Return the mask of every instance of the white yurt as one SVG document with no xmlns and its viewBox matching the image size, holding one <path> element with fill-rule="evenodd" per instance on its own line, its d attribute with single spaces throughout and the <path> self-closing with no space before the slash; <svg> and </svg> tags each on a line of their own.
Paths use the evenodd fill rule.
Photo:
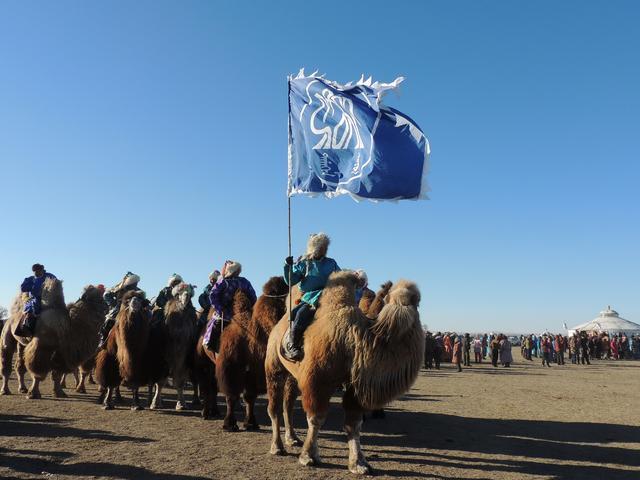
<svg viewBox="0 0 640 480">
<path fill-rule="evenodd" d="M 587 331 L 608 332 L 611 334 L 624 333 L 629 336 L 633 335 L 640 334 L 640 324 L 635 323 L 620 317 L 618 313 L 609 306 L 608 306 L 606 310 L 601 311 L 598 317 L 586 323 L 574 327 L 568 330 L 569 335 L 571 335 L 576 331 Z"/>
</svg>

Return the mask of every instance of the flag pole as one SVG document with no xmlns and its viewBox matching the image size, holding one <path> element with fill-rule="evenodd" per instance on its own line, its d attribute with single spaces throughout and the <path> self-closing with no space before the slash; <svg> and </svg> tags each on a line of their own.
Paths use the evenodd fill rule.
<svg viewBox="0 0 640 480">
<path fill-rule="evenodd" d="M 288 194 L 288 257 L 292 256 L 291 226 L 291 198 Z M 288 272 L 288 277 L 287 281 L 289 288 L 289 328 L 291 331 L 292 317 L 291 313 L 292 311 L 292 301 L 291 270 L 293 266 L 289 265 Z"/>
<path fill-rule="evenodd" d="M 291 193 L 288 188 L 287 194 L 288 206 L 288 257 L 292 256 L 291 224 Z M 291 91 L 290 76 L 287 79 L 288 120 L 288 143 L 289 141 L 288 149 L 290 149 L 291 138 L 291 123 L 290 119 L 291 115 L 291 102 L 290 97 Z M 292 324 L 292 297 L 291 274 L 292 265 L 288 265 L 288 277 L 287 281 L 289 289 L 289 332 L 291 332 Z M 290 150 L 288 152 L 288 183 L 291 182 L 290 174 L 291 168 Z"/>
</svg>

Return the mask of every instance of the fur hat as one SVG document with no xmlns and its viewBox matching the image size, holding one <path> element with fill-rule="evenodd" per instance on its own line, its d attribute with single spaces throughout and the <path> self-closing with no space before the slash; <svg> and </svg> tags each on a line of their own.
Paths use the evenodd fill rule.
<svg viewBox="0 0 640 480">
<path fill-rule="evenodd" d="M 360 288 L 366 288 L 368 285 L 368 277 L 366 273 L 363 269 L 355 270 L 355 274 L 359 277 L 360 281 L 359 289 Z"/>
<path fill-rule="evenodd" d="M 35 272 L 39 270 L 45 270 L 44 266 L 41 264 L 37 263 L 32 266 L 32 272 Z"/>
<path fill-rule="evenodd" d="M 123 280 L 121 286 L 124 287 L 135 285 L 140 282 L 140 277 L 134 273 L 128 272 L 124 279 Z"/>
<path fill-rule="evenodd" d="M 172 296 L 176 297 L 178 295 L 183 291 L 186 290 L 189 294 L 190 297 L 193 297 L 194 293 L 194 286 L 191 285 L 181 281 L 181 282 L 176 285 L 172 288 Z"/>
<path fill-rule="evenodd" d="M 234 277 L 238 276 L 241 272 L 242 268 L 241 264 L 232 260 L 227 260 L 223 269 L 223 278 L 227 278 Z"/>
<path fill-rule="evenodd" d="M 167 286 L 170 287 L 174 286 L 174 284 L 179 283 L 183 281 L 182 277 L 178 274 L 175 273 L 169 277 L 168 281 Z"/>
<path fill-rule="evenodd" d="M 220 275 L 220 271 L 216 270 L 215 270 L 209 274 L 209 278 L 210 282 L 216 282 L 218 278 Z"/>
<path fill-rule="evenodd" d="M 330 238 L 326 234 L 322 233 L 318 233 L 316 234 L 311 234 L 308 240 L 307 244 L 307 248 L 305 258 L 314 260 L 321 259 L 326 256 L 330 242 Z"/>
</svg>

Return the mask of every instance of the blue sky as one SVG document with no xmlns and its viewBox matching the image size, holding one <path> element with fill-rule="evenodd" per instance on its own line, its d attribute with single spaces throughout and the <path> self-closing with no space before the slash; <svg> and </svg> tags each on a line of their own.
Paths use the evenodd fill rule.
<svg viewBox="0 0 640 480">
<path fill-rule="evenodd" d="M 287 252 L 286 181 L 287 117 L 286 76 L 304 67 L 341 82 L 358 79 L 362 73 L 386 82 L 405 75 L 400 95 L 389 95 L 386 102 L 411 116 L 422 127 L 431 143 L 431 201 L 390 204 L 354 203 L 350 198 L 325 199 L 292 198 L 294 252 L 301 253 L 309 232 L 326 231 L 332 238 L 331 254 L 343 268 L 366 268 L 373 284 L 404 277 L 418 281 L 423 293 L 422 319 L 431 329 L 537 331 L 590 320 L 609 303 L 628 319 L 640 322 L 640 168 L 637 142 L 640 137 L 639 2 L 409 1 L 326 4 L 314 2 L 176 1 L 127 2 L 3 2 L 0 9 L 0 303 L 7 305 L 36 260 L 63 279 L 68 302 L 77 298 L 84 283 L 115 284 L 128 269 L 142 275 L 141 287 L 153 296 L 173 271 L 202 288 L 209 272 L 229 258 L 241 261 L 246 275 L 258 289 L 270 275 L 279 274 Z"/>
</svg>

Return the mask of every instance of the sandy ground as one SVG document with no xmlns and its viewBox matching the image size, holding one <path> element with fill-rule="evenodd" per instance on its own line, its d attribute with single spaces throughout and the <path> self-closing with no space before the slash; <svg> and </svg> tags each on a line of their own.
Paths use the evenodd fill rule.
<svg viewBox="0 0 640 480">
<path fill-rule="evenodd" d="M 449 363 L 439 371 L 422 371 L 412 391 L 389 406 L 385 420 L 368 420 L 364 426 L 363 445 L 377 477 L 453 479 L 462 478 L 505 479 L 640 479 L 640 361 L 602 361 L 586 367 L 570 365 L 548 368 L 520 361 L 510 369 L 476 366 L 458 374 Z M 43 400 L 26 400 L 12 379 L 12 395 L 0 397 L 0 478 L 103 479 L 132 479 L 311 478 L 343 479 L 356 477 L 346 469 L 348 451 L 340 425 L 342 418 L 339 396 L 335 396 L 330 417 L 320 441 L 323 464 L 320 468 L 301 467 L 296 461 L 297 447 L 284 457 L 269 456 L 270 437 L 265 399 L 260 400 L 258 411 L 263 430 L 256 432 L 223 433 L 220 420 L 204 422 L 195 411 L 176 412 L 172 410 L 132 412 L 126 406 L 107 413 L 94 403 L 97 391 L 93 385 L 86 396 L 69 391 L 69 399 L 51 399 L 51 383 L 43 384 Z M 305 423 L 301 410 L 296 411 L 296 427 L 304 435 Z M 176 400 L 168 388 L 169 407 Z"/>
</svg>

